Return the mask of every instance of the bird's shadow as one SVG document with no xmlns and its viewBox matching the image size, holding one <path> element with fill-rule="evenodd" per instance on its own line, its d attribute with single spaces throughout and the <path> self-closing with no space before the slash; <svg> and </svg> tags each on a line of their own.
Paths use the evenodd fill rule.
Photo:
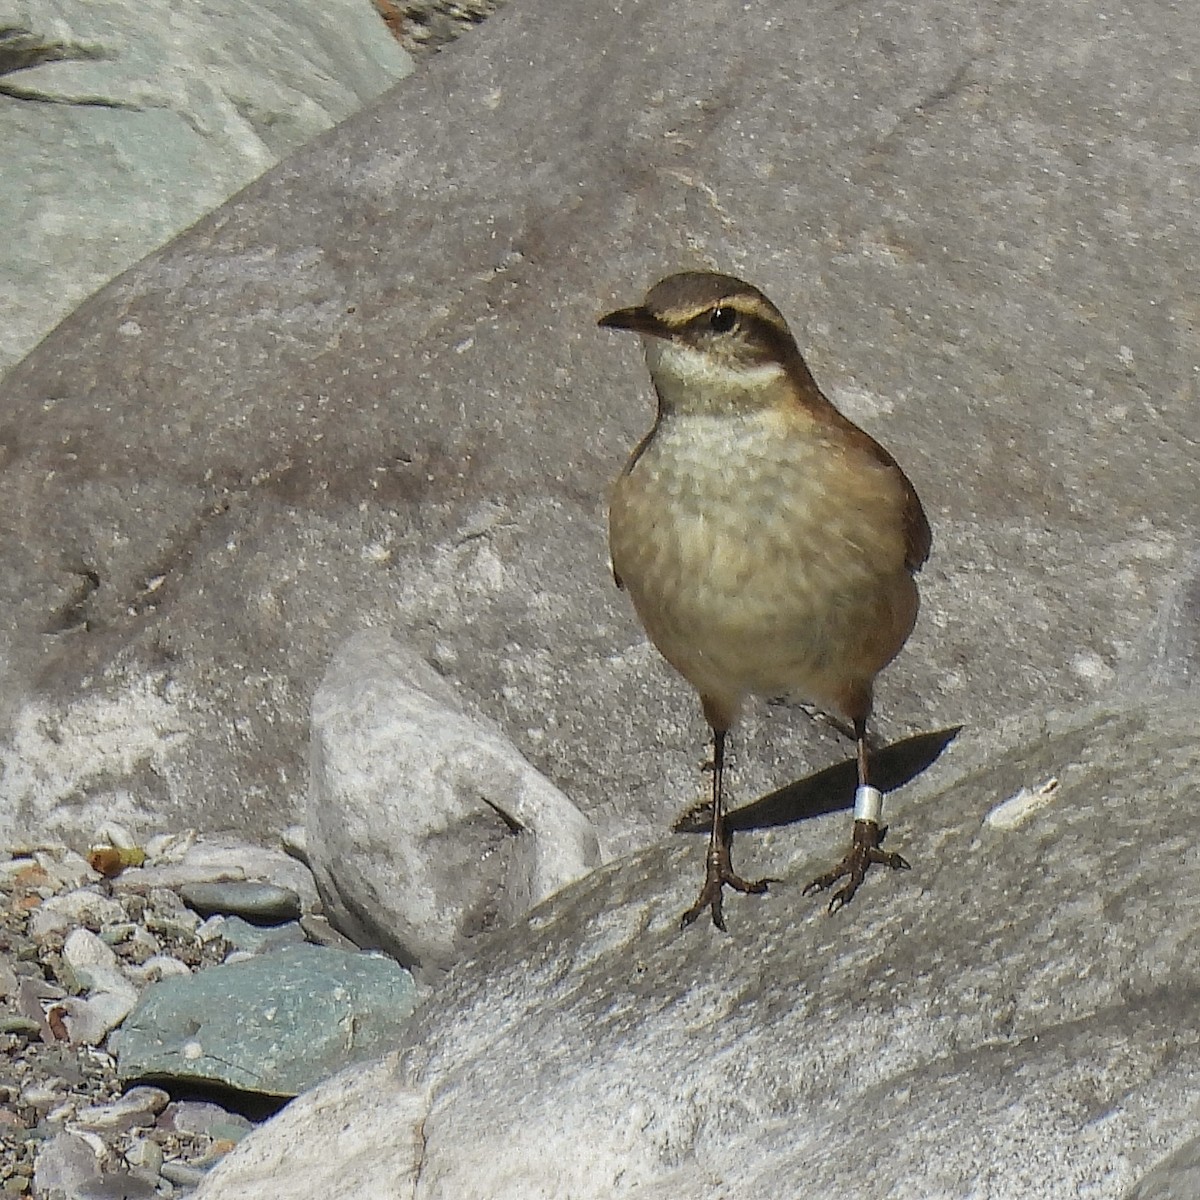
<svg viewBox="0 0 1200 1200">
<path fill-rule="evenodd" d="M 726 814 L 726 828 L 730 831 L 770 828 L 852 808 L 857 781 L 856 760 L 852 758 L 784 786 Z M 890 792 L 911 781 L 936 761 L 961 730 L 962 725 L 916 735 L 871 752 L 871 782 L 883 792 Z M 683 813 L 672 826 L 676 832 L 707 832 L 711 824 L 711 802 L 702 802 Z"/>
</svg>

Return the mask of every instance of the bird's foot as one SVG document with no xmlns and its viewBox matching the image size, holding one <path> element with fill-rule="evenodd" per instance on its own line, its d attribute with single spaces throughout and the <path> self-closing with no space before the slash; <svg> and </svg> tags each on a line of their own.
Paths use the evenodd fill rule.
<svg viewBox="0 0 1200 1200">
<path fill-rule="evenodd" d="M 862 883 L 871 864 L 885 865 L 895 870 L 910 870 L 910 864 L 898 853 L 883 851 L 880 847 L 888 829 L 871 820 L 855 820 L 851 847 L 841 861 L 830 871 L 817 877 L 806 886 L 802 894 L 806 896 L 828 888 L 841 878 L 847 877 L 846 882 L 832 895 L 827 910 L 833 914 L 850 901 Z"/>
<path fill-rule="evenodd" d="M 768 877 L 753 881 L 745 880 L 732 870 L 729 846 L 726 842 L 710 848 L 707 858 L 706 880 L 695 903 L 681 915 L 680 927 L 684 928 L 693 922 L 707 907 L 710 911 L 713 925 L 721 931 L 726 931 L 722 908 L 723 900 L 723 888 L 727 885 L 742 893 L 761 894 L 767 892 L 769 884 L 779 881 Z"/>
</svg>

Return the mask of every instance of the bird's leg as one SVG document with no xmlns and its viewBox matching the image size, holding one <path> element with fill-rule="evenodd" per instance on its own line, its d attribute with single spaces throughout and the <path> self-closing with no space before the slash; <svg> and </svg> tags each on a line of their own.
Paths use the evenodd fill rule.
<svg viewBox="0 0 1200 1200">
<path fill-rule="evenodd" d="M 694 921 L 707 906 L 710 911 L 713 924 L 722 931 L 726 929 L 722 908 L 723 887 L 727 884 L 742 893 L 764 893 L 773 880 L 766 878 L 755 881 L 748 881 L 735 874 L 732 868 L 730 851 L 731 837 L 725 826 L 723 785 L 726 730 L 713 728 L 713 745 L 712 822 L 706 862 L 706 880 L 695 903 L 681 917 L 681 927 L 685 927 Z"/>
<path fill-rule="evenodd" d="M 830 887 L 839 879 L 846 877 L 846 881 L 831 897 L 828 909 L 833 914 L 850 901 L 865 878 L 869 866 L 874 863 L 888 866 L 894 869 L 909 869 L 910 864 L 898 854 L 880 849 L 888 828 L 880 823 L 882 808 L 882 794 L 868 783 L 868 751 L 866 733 L 866 718 L 855 718 L 854 725 L 857 746 L 858 782 L 855 797 L 855 817 L 850 848 L 841 861 L 830 871 L 814 879 L 803 891 L 805 896 Z"/>
</svg>

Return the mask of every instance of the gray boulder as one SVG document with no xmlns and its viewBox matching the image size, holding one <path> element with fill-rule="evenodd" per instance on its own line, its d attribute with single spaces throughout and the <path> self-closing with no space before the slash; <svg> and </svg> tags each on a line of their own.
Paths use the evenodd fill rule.
<svg viewBox="0 0 1200 1200">
<path fill-rule="evenodd" d="M 1192 562 L 1200 528 L 1193 439 L 1198 332 L 1191 265 L 1200 255 L 1192 156 L 1200 114 L 1169 68 L 1192 62 L 1200 33 L 1183 9 L 1156 8 L 1152 20 L 1085 0 L 988 9 L 935 0 L 869 11 L 765 1 L 735 14 L 720 0 L 530 0 L 502 11 L 376 105 L 311 145 L 89 302 L 6 378 L 0 398 L 0 563 L 3 765 L 0 841 L 16 828 L 83 837 L 102 817 L 270 834 L 303 811 L 309 703 L 333 649 L 358 628 L 395 627 L 587 814 L 614 854 L 647 844 L 699 793 L 703 730 L 694 696 L 653 654 L 608 572 L 603 531 L 604 494 L 652 412 L 637 349 L 594 328 L 595 315 L 680 265 L 717 265 L 758 282 L 789 315 L 819 380 L 900 459 L 924 497 L 936 534 L 917 634 L 879 688 L 881 735 L 968 722 L 998 746 L 1011 715 L 1143 686 L 1168 647 L 1186 657 L 1195 639 L 1155 640 L 1156 621 Z M 757 708 L 736 739 L 735 793 L 753 796 L 846 754 L 834 736 L 784 709 Z"/>
<path fill-rule="evenodd" d="M 82 4 L 51 0 L 0 0 L 0 117 L 4 131 L 4 170 L 0 172 L 0 207 L 5 235 L 0 252 L 0 373 L 24 354 L 84 297 L 206 213 L 291 151 L 374 98 L 413 67 L 367 0 L 334 0 L 313 4 L 232 0 L 217 6 L 95 0 Z"/>
<path fill-rule="evenodd" d="M 480 937 L 502 927 L 600 862 L 596 832 L 577 807 L 535 770 L 491 723 L 467 712 L 451 686 L 417 655 L 383 633 L 364 631 L 340 648 L 313 702 L 311 789 L 307 809 L 307 849 L 326 915 L 334 926 L 360 945 L 383 949 L 411 968 L 432 976 L 452 965 Z"/>
<path fill-rule="evenodd" d="M 898 806 L 891 834 L 914 863 L 912 872 L 874 874 L 851 906 L 832 917 L 801 888 L 846 836 L 841 816 L 829 816 L 772 841 L 743 833 L 737 847 L 742 867 L 783 877 L 767 896 L 735 899 L 726 936 L 701 923 L 680 932 L 678 915 L 694 894 L 702 844 L 655 849 L 600 870 L 558 895 L 454 972 L 406 1028 L 398 1056 L 331 1081 L 248 1138 L 202 1186 L 197 1199 L 291 1200 L 309 1193 L 315 1177 L 326 1197 L 442 1195 L 468 1200 L 571 1196 L 574 1200 L 841 1195 L 908 1200 L 985 1195 L 991 1200 L 1118 1200 L 1154 1168 L 1158 1197 L 1171 1155 L 1195 1137 L 1195 1082 L 1200 1069 L 1200 951 L 1192 919 L 1200 872 L 1187 819 L 1196 787 L 1198 698 L 1147 707 L 1107 707 L 1028 723 L 1022 743 L 919 803 Z M 355 1132 L 342 1160 L 355 1163 L 352 1185 L 334 1174 L 343 1127 Z"/>
</svg>

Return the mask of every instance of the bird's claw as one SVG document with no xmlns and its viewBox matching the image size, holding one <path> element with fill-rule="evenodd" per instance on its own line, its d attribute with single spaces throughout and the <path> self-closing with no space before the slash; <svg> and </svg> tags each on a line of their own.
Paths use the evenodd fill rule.
<svg viewBox="0 0 1200 1200">
<path fill-rule="evenodd" d="M 873 821 L 855 820 L 851 847 L 841 861 L 831 870 L 817 877 L 805 887 L 802 894 L 807 896 L 826 889 L 843 877 L 847 877 L 846 883 L 835 892 L 829 901 L 828 912 L 832 915 L 849 903 L 865 879 L 869 866 L 875 864 L 887 866 L 894 870 L 911 870 L 910 864 L 898 853 L 884 851 L 880 847 L 887 830 L 887 826 L 880 826 Z"/>
<path fill-rule="evenodd" d="M 695 903 L 682 914 L 680 921 L 680 929 L 687 928 L 707 907 L 710 911 L 713 926 L 724 932 L 726 927 L 723 915 L 723 888 L 727 885 L 740 892 L 747 894 L 761 894 L 767 892 L 770 884 L 780 881 L 770 877 L 749 881 L 736 874 L 732 869 L 728 844 L 709 852 L 706 879 Z"/>
</svg>

